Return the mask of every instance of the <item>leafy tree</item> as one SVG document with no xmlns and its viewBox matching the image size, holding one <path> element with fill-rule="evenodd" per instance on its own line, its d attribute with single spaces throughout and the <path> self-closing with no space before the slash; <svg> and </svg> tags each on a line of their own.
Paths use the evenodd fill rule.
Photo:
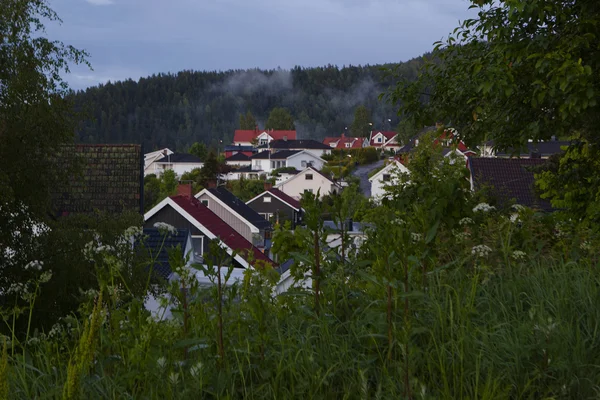
<svg viewBox="0 0 600 400">
<path fill-rule="evenodd" d="M 212 180 L 216 180 L 218 175 L 220 171 L 220 165 L 215 151 L 213 149 L 209 152 L 203 167 L 200 172 L 199 183 L 204 187 L 208 186 L 208 182 Z"/>
<path fill-rule="evenodd" d="M 586 0 L 533 2 L 525 0 L 491 2 L 486 0 L 472 0 L 472 7 L 478 10 L 477 18 L 465 20 L 445 41 L 436 43 L 434 55 L 439 62 L 433 60 L 421 69 L 418 81 L 410 82 L 407 78 L 397 86 L 390 99 L 401 104 L 401 112 L 424 125 L 439 120 L 447 120 L 457 127 L 468 144 L 478 144 L 487 139 L 494 139 L 498 148 L 520 148 L 530 140 L 547 140 L 553 135 L 568 136 L 577 131 L 592 143 L 600 141 L 597 127 L 600 121 L 597 98 L 600 87 L 600 37 L 596 34 L 600 18 L 596 0 Z"/>
<path fill-rule="evenodd" d="M 371 113 L 369 109 L 364 105 L 360 105 L 355 109 L 354 118 L 350 130 L 352 136 L 359 137 L 368 137 L 372 128 Z"/>
<path fill-rule="evenodd" d="M 167 170 L 162 173 L 160 179 L 160 199 L 159 201 L 169 196 L 175 195 L 177 192 L 178 181 L 175 172 L 172 170 Z"/>
<path fill-rule="evenodd" d="M 400 144 L 405 144 L 413 137 L 418 133 L 418 129 L 415 128 L 413 124 L 410 123 L 410 121 L 405 119 L 406 120 L 401 120 L 399 124 L 397 125 L 396 132 L 398 132 L 398 140 Z"/>
<path fill-rule="evenodd" d="M 144 177 L 144 212 L 148 211 L 155 205 L 156 205 L 161 197 L 161 183 L 159 179 L 153 174 Z"/>
<path fill-rule="evenodd" d="M 249 110 L 245 115 L 243 114 L 240 115 L 240 129 L 245 130 L 255 130 L 258 125 L 256 120 L 252 113 Z"/>
<path fill-rule="evenodd" d="M 260 180 L 240 179 L 240 180 L 227 181 L 227 188 L 237 197 L 244 202 L 249 200 L 255 197 L 264 191 L 264 181 Z"/>
<path fill-rule="evenodd" d="M 284 130 L 295 130 L 294 121 L 292 116 L 286 108 L 276 107 L 271 112 L 265 126 L 265 129 Z"/>
<path fill-rule="evenodd" d="M 191 146 L 188 152 L 193 155 L 197 156 L 198 157 L 202 160 L 206 160 L 205 159 L 207 155 L 207 148 L 205 144 L 200 142 L 196 142 L 191 145 Z"/>
</svg>

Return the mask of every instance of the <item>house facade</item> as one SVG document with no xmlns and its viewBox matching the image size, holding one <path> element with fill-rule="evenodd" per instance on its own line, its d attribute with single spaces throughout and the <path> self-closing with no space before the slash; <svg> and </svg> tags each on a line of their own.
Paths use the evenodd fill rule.
<svg viewBox="0 0 600 400">
<path fill-rule="evenodd" d="M 164 148 L 159 150 L 144 154 L 144 176 L 155 173 L 154 168 L 154 162 L 165 157 L 165 156 L 172 155 L 174 152 L 167 148 Z"/>
<path fill-rule="evenodd" d="M 273 170 L 281 168 L 296 168 L 298 171 L 313 165 L 314 168 L 320 169 L 324 166 L 325 162 L 323 159 L 305 150 L 284 150 L 276 152 L 264 151 L 255 155 L 250 158 L 252 171 L 262 171 L 268 174 L 270 174 Z"/>
<path fill-rule="evenodd" d="M 368 141 L 368 146 L 379 148 L 383 150 L 391 150 L 396 152 L 403 146 L 398 140 L 398 133 L 393 131 L 371 131 Z"/>
<path fill-rule="evenodd" d="M 244 153 L 240 152 L 226 158 L 225 160 L 225 164 L 228 165 L 235 167 L 247 167 L 251 165 L 251 161 L 250 156 L 249 156 Z"/>
<path fill-rule="evenodd" d="M 271 246 L 272 224 L 223 187 L 204 189 L 195 196 L 202 204 L 208 208 L 254 246 L 267 255 Z"/>
<path fill-rule="evenodd" d="M 298 201 L 279 190 L 266 185 L 265 191 L 247 202 L 246 204 L 266 219 L 270 221 L 274 224 L 282 224 L 289 220 L 291 224 L 291 229 L 295 229 L 296 226 L 302 223 L 303 211 L 301 206 Z"/>
<path fill-rule="evenodd" d="M 385 186 L 391 186 L 399 184 L 399 173 L 409 173 L 408 168 L 395 159 L 371 177 L 369 179 L 371 186 L 371 196 L 376 202 L 380 201 L 386 194 Z"/>
<path fill-rule="evenodd" d="M 256 146 L 265 145 L 274 140 L 296 140 L 296 130 L 260 130 L 256 129 L 254 130 L 236 130 L 234 134 L 233 146 Z"/>
<path fill-rule="evenodd" d="M 166 170 L 173 170 L 178 177 L 180 177 L 184 174 L 198 168 L 202 168 L 204 164 L 200 158 L 191 154 L 181 153 L 173 153 L 153 162 L 153 169 L 152 173 L 159 176 Z"/>
<path fill-rule="evenodd" d="M 366 147 L 369 143 L 367 138 L 361 137 L 348 137 L 343 133 L 338 137 L 326 137 L 322 143 L 329 146 L 333 149 L 349 149 Z"/>
<path fill-rule="evenodd" d="M 319 193 L 321 198 L 326 195 L 338 193 L 342 189 L 339 185 L 313 167 L 308 167 L 297 174 L 293 177 L 275 186 L 275 188 L 296 200 L 300 200 L 304 192 L 310 192 L 315 194 Z"/>
</svg>

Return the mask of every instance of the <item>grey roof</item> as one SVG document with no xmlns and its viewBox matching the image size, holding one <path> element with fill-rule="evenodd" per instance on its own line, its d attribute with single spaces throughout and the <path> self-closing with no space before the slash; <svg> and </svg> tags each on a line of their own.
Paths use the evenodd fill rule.
<svg viewBox="0 0 600 400">
<path fill-rule="evenodd" d="M 202 163 L 203 161 L 198 157 L 190 154 L 184 153 L 174 153 L 164 157 L 156 161 L 156 163 Z"/>
<path fill-rule="evenodd" d="M 513 149 L 508 149 L 501 151 L 496 152 L 496 156 L 506 156 L 515 155 L 528 156 L 532 154 L 538 155 L 542 157 L 547 157 L 555 154 L 559 154 L 564 151 L 560 148 L 564 146 L 568 146 L 572 143 L 569 141 L 549 141 L 545 142 L 532 143 L 534 142 L 527 143 L 526 152 L 524 147 L 521 151 L 516 151 Z M 492 141 L 491 145 L 493 146 L 494 142 Z"/>
<path fill-rule="evenodd" d="M 275 149 L 316 149 L 331 150 L 330 146 L 322 143 L 322 142 L 310 139 L 290 140 L 283 140 L 274 140 L 270 142 L 269 147 Z"/>
<path fill-rule="evenodd" d="M 225 161 L 250 161 L 250 156 L 247 156 L 246 154 L 239 152 L 225 159 Z"/>
<path fill-rule="evenodd" d="M 264 151 L 260 153 L 256 154 L 251 157 L 251 159 L 270 159 L 277 160 L 286 159 L 291 156 L 300 152 L 300 150 L 282 150 L 284 151 L 280 151 L 273 153 L 269 151 Z"/>
<path fill-rule="evenodd" d="M 212 194 L 246 220 L 260 230 L 267 229 L 271 229 L 271 223 L 265 219 L 253 209 L 226 189 L 222 187 L 212 188 L 206 189 Z"/>
<path fill-rule="evenodd" d="M 152 267 L 153 273 L 165 279 L 171 275 L 172 271 L 169 261 L 169 251 L 180 246 L 183 256 L 188 238 L 189 232 L 187 229 L 178 229 L 176 235 L 168 234 L 165 235 L 156 228 L 147 228 L 143 230 L 143 237 L 142 242 L 137 242 L 135 247 L 141 247 L 147 250 L 150 259 L 155 261 Z"/>
</svg>

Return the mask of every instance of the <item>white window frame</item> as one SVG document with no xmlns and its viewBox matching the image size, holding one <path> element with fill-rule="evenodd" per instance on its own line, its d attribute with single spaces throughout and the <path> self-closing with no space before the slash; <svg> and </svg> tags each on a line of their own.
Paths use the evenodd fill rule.
<svg viewBox="0 0 600 400">
<path fill-rule="evenodd" d="M 268 203 L 272 202 L 272 197 L 270 196 L 264 196 L 263 198 L 263 202 Z"/>
</svg>

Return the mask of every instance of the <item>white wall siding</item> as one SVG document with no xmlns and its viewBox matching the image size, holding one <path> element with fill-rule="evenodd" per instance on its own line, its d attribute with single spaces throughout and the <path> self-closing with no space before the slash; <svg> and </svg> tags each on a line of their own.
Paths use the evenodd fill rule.
<svg viewBox="0 0 600 400">
<path fill-rule="evenodd" d="M 213 198 L 205 193 L 198 197 L 199 202 L 209 201 L 207 207 L 251 243 L 253 243 L 253 239 L 252 235 L 251 228 Z"/>
</svg>

